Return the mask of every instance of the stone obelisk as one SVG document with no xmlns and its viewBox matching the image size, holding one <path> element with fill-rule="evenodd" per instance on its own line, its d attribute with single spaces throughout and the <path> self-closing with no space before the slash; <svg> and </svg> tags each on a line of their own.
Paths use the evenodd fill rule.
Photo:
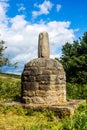
<svg viewBox="0 0 87 130">
<path fill-rule="evenodd" d="M 49 40 L 48 33 L 47 32 L 43 32 L 39 34 L 38 45 L 38 58 L 49 58 L 50 54 Z"/>
<path fill-rule="evenodd" d="M 21 85 L 22 90 L 22 94 L 21 98 L 23 103 L 28 104 L 33 106 L 34 105 L 42 105 L 40 106 L 48 105 L 54 105 L 64 103 L 66 102 L 66 78 L 65 73 L 63 67 L 59 61 L 55 60 L 50 58 L 50 52 L 49 41 L 48 34 L 47 32 L 43 32 L 39 34 L 38 43 L 38 58 L 34 59 L 30 61 L 25 65 L 24 70 L 22 74 L 22 87 Z"/>
</svg>

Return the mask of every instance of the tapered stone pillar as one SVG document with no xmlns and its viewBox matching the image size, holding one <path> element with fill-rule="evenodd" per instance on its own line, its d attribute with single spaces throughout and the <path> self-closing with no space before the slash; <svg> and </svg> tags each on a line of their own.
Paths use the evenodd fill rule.
<svg viewBox="0 0 87 130">
<path fill-rule="evenodd" d="M 49 58 L 50 53 L 49 40 L 48 33 L 47 32 L 43 32 L 39 34 L 38 45 L 38 58 Z"/>
</svg>

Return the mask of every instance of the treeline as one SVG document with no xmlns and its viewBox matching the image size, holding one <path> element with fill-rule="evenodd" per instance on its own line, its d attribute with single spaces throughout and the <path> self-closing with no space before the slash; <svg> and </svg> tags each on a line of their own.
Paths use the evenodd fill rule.
<svg viewBox="0 0 87 130">
<path fill-rule="evenodd" d="M 85 32 L 82 37 L 83 38 L 79 38 L 79 40 L 74 40 L 72 44 L 68 42 L 62 47 L 62 56 L 60 58 L 60 62 L 62 63 L 66 73 L 67 89 L 68 89 L 67 91 L 69 96 L 73 98 L 87 98 L 87 32 Z"/>
<path fill-rule="evenodd" d="M 9 77 L 11 77 L 20 79 L 21 77 L 21 75 L 9 73 L 6 73 L 0 72 L 0 76 Z"/>
</svg>

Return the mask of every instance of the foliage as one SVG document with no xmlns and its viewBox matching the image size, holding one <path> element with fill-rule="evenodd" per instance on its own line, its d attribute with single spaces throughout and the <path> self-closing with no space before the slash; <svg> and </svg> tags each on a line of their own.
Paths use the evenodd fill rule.
<svg viewBox="0 0 87 130">
<path fill-rule="evenodd" d="M 87 130 L 87 104 L 85 103 L 83 104 L 81 104 L 76 111 L 74 116 L 72 117 L 74 118 L 70 118 L 66 117 L 60 121 L 62 121 L 62 128 L 61 126 L 60 130 Z"/>
<path fill-rule="evenodd" d="M 6 41 L 0 40 L 0 73 L 1 71 L 3 66 L 8 66 L 16 68 L 18 67 L 17 64 L 17 62 L 16 62 L 13 64 L 11 63 L 8 57 L 4 56 L 4 52 L 7 47 L 4 46 L 5 42 Z"/>
<path fill-rule="evenodd" d="M 74 128 L 75 126 L 76 130 L 87 130 L 87 104 L 85 103 L 83 104 L 81 104 L 78 108 L 78 110 L 76 110 L 76 113 L 73 118 L 74 124 Z"/>
<path fill-rule="evenodd" d="M 20 79 L 16 78 L 11 77 L 13 76 L 7 76 L 7 74 L 5 78 L 5 76 L 0 76 L 0 101 L 7 101 L 12 100 L 16 100 L 20 99 L 21 89 Z"/>
<path fill-rule="evenodd" d="M 16 107 L 12 106 L 7 106 L 5 107 L 0 107 L 0 118 L 3 120 L 0 120 L 0 128 L 2 128 L 2 130 L 7 129 L 9 126 L 9 129 L 18 130 L 16 129 L 21 130 L 44 130 L 48 129 L 46 130 L 60 130 L 60 128 L 62 124 L 59 119 L 56 118 L 50 121 L 49 119 L 50 118 L 46 116 L 47 111 L 41 112 L 39 112 L 33 111 L 33 114 L 31 115 L 26 115 L 27 112 L 28 114 L 29 108 L 28 109 L 24 109 L 20 106 L 21 107 L 17 106 Z"/>
<path fill-rule="evenodd" d="M 87 103 L 83 103 L 81 104 L 80 104 L 77 110 L 78 111 L 81 113 L 82 112 L 86 112 L 87 114 Z"/>
<path fill-rule="evenodd" d="M 9 60 L 6 56 L 5 58 L 3 52 L 7 47 L 4 46 L 5 43 L 2 39 L 0 42 L 0 71 L 2 67 L 2 66 L 10 64 Z"/>
<path fill-rule="evenodd" d="M 67 82 L 82 84 L 86 84 L 87 82 L 87 32 L 85 32 L 82 38 L 78 38 L 80 39 L 76 41 L 72 41 L 74 42 L 71 44 L 67 42 L 63 47 L 62 50 L 62 55 L 60 59 L 60 60 L 63 65 L 66 72 Z"/>
<path fill-rule="evenodd" d="M 85 113 L 86 112 L 79 113 L 79 112 L 75 115 L 74 120 L 74 127 L 78 130 L 87 130 L 87 112 Z"/>
<path fill-rule="evenodd" d="M 87 99 L 87 84 L 79 85 L 81 84 L 68 83 L 67 81 L 66 85 L 67 97 L 69 99 Z"/>
<path fill-rule="evenodd" d="M 48 111 L 46 110 L 39 112 L 33 111 L 33 114 L 31 115 L 27 115 L 25 114 L 29 112 L 27 111 L 32 111 L 28 109 L 24 109 L 20 106 L 4 106 L 6 107 L 0 106 L 0 129 L 4 130 L 10 128 L 8 129 L 14 130 L 18 130 L 16 129 L 23 130 L 53 130 L 87 130 L 87 105 L 86 103 L 82 103 L 84 104 L 81 104 L 75 112 L 75 114 L 72 118 L 66 117 L 62 119 L 60 119 L 54 115 L 52 111 Z M 49 116 L 51 112 L 53 118 L 51 119 L 53 120 L 49 120 Z"/>
<path fill-rule="evenodd" d="M 48 119 L 48 121 L 53 121 L 55 117 L 54 112 L 53 112 L 49 110 L 45 110 L 44 115 L 45 113 L 45 115 Z"/>
</svg>

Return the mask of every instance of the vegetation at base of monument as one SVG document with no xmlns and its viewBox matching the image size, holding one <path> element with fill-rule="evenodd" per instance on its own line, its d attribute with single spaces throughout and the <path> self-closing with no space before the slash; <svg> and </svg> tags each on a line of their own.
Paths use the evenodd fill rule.
<svg viewBox="0 0 87 130">
<path fill-rule="evenodd" d="M 66 85 L 67 97 L 67 99 L 86 99 L 87 101 L 87 84 L 79 85 L 81 84 L 68 83 L 67 81 Z"/>
<path fill-rule="evenodd" d="M 72 44 L 71 44 L 67 42 L 62 48 L 62 55 L 60 59 L 61 63 L 62 63 L 64 68 L 66 72 L 67 82 L 73 83 L 77 83 L 83 85 L 83 84 L 87 84 L 87 32 L 85 32 L 82 37 L 83 38 L 79 38 L 79 40 L 75 41 L 74 40 Z"/>
<path fill-rule="evenodd" d="M 4 43 L 5 45 L 5 41 L 1 40 L 0 41 L 0 73 L 1 71 L 3 66 L 8 66 L 16 68 L 18 67 L 17 64 L 19 63 L 15 62 L 14 64 L 11 63 L 8 57 L 4 56 L 4 52 L 7 47 L 5 47 Z"/>
<path fill-rule="evenodd" d="M 70 119 L 66 117 L 66 118 L 63 119 L 63 129 L 60 130 L 86 130 L 87 128 L 87 103 L 84 103 L 80 105 L 76 111 L 73 117 L 73 118 Z"/>
<path fill-rule="evenodd" d="M 21 80 L 20 82 L 20 76 L 17 75 L 7 74 L 0 73 L 0 101 L 4 102 L 5 101 L 16 100 L 20 99 L 21 87 L 21 82 L 20 84 Z"/>
<path fill-rule="evenodd" d="M 85 104 L 81 104 L 76 111 L 74 116 L 72 118 L 66 117 L 62 119 L 59 119 L 58 116 L 55 116 L 54 112 L 46 110 L 44 110 L 40 112 L 39 111 L 37 112 L 32 109 L 23 109 L 22 107 L 18 106 L 4 106 L 6 107 L 0 106 L 0 129 L 3 130 L 9 129 L 18 130 L 16 129 L 23 130 L 47 130 L 45 129 L 50 130 L 87 130 L 87 103 L 83 103 Z M 7 101 L 16 100 L 20 99 L 21 86 L 20 81 L 20 76 L 16 75 L 14 75 L 2 74 L 1 72 L 0 77 L 0 102 Z M 69 88 L 68 89 L 68 97 L 71 98 L 75 98 L 77 94 L 78 90 L 78 86 L 76 91 L 76 86 L 75 86 L 70 83 L 68 83 Z M 76 94 L 74 93 L 75 91 L 76 93 Z M 74 90 L 73 92 L 71 91 Z M 81 96 L 80 93 L 79 95 Z"/>
<path fill-rule="evenodd" d="M 85 103 L 84 103 L 80 105 L 76 111 L 73 117 L 72 118 L 66 117 L 62 119 L 61 119 L 56 116 L 55 115 L 52 111 L 44 110 L 40 112 L 39 111 L 37 112 L 30 109 L 24 109 L 20 106 L 4 106 L 6 107 L 0 106 L 0 129 L 4 130 L 8 129 L 15 130 L 19 129 L 20 130 L 25 130 L 23 129 L 28 130 L 87 130 L 87 104 Z"/>
</svg>

